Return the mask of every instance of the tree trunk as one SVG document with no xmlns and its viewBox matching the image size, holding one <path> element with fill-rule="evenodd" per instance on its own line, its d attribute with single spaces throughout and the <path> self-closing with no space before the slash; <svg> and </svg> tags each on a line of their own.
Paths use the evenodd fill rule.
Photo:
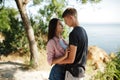
<svg viewBox="0 0 120 80">
<path fill-rule="evenodd" d="M 39 62 L 38 59 L 38 53 L 39 55 L 37 45 L 35 40 L 33 28 L 32 29 L 31 23 L 28 17 L 26 10 L 26 4 L 27 4 L 29 0 L 15 0 L 16 3 L 18 8 L 23 22 L 26 32 L 29 43 L 30 50 L 31 56 L 30 57 L 30 61 L 32 64 L 32 66 L 37 67 L 38 67 L 39 64 L 37 63 Z"/>
</svg>

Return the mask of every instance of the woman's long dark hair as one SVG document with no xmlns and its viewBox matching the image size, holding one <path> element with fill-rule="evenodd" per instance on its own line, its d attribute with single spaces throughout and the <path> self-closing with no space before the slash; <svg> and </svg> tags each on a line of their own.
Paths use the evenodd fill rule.
<svg viewBox="0 0 120 80">
<path fill-rule="evenodd" d="M 59 19 L 55 18 L 54 18 L 50 20 L 48 28 L 48 41 L 54 37 L 55 36 L 56 26 L 57 28 L 57 23 Z"/>
</svg>

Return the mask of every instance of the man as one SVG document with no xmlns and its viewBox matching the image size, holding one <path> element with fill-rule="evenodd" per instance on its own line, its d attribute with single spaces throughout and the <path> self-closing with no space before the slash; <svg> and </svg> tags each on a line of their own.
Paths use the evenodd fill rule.
<svg viewBox="0 0 120 80">
<path fill-rule="evenodd" d="M 68 56 L 63 62 L 62 60 L 62 64 L 66 64 L 66 75 L 65 79 L 66 78 L 65 80 L 82 80 L 84 76 L 85 70 L 86 61 L 87 57 L 88 45 L 88 39 L 85 29 L 80 26 L 79 25 L 78 19 L 77 17 L 77 13 L 76 9 L 72 8 L 67 8 L 63 13 L 62 17 L 63 17 L 65 22 L 69 27 L 73 27 L 73 29 L 69 35 L 69 51 Z"/>
</svg>

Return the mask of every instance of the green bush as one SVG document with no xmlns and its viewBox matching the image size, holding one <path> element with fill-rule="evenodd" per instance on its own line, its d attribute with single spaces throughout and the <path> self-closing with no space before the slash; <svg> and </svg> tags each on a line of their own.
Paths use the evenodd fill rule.
<svg viewBox="0 0 120 80">
<path fill-rule="evenodd" d="M 17 10 L 16 10 L 12 8 L 2 8 L 4 9 L 0 12 L 1 16 L 0 14 L 1 19 L 0 20 L 4 22 L 4 20 L 6 21 L 5 24 L 7 25 L 1 24 L 3 22 L 0 22 L 0 26 L 2 27 L 0 31 L 1 32 L 5 35 L 5 41 L 2 43 L 0 43 L 0 54 L 7 54 L 11 52 L 19 49 L 24 48 L 25 51 L 25 48 L 28 49 L 27 44 L 27 39 L 25 33 L 24 26 L 23 28 L 23 23 L 19 20 L 17 16 L 18 16 L 18 14 Z M 10 27 L 6 27 L 6 25 L 8 26 Z M 6 12 L 7 14 L 4 13 Z"/>
<path fill-rule="evenodd" d="M 117 56 L 116 57 L 106 64 L 106 67 L 104 72 L 98 72 L 98 73 L 94 78 L 94 80 L 120 80 L 120 64 L 119 66 L 120 62 L 120 52 L 115 54 L 117 54 Z"/>
</svg>

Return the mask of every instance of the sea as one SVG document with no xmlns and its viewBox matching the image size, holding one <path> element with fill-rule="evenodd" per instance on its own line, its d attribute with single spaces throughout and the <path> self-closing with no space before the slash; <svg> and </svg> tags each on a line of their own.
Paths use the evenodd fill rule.
<svg viewBox="0 0 120 80">
<path fill-rule="evenodd" d="M 106 51 L 108 54 L 114 52 L 112 53 L 116 53 L 120 51 L 120 24 L 81 24 L 81 25 L 86 31 L 88 35 L 88 39 L 89 45 L 90 46 L 94 45 L 99 47 Z"/>
</svg>

